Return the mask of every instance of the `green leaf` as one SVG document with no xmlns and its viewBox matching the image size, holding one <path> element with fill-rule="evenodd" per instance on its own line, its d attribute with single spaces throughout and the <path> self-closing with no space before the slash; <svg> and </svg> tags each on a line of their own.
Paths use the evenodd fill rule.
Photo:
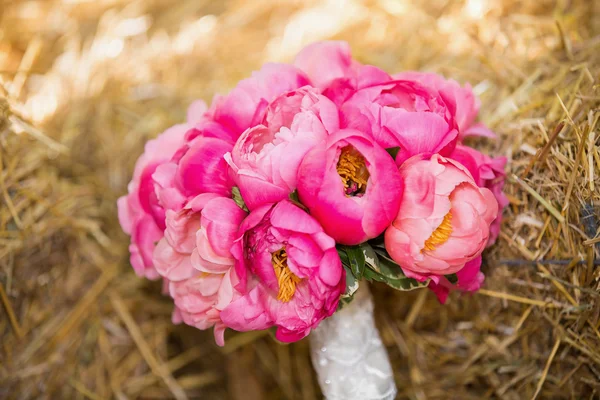
<svg viewBox="0 0 600 400">
<path fill-rule="evenodd" d="M 343 265 L 348 268 L 350 268 L 350 262 L 347 254 L 345 250 L 345 246 L 341 245 L 337 245 L 336 248 L 336 249 L 341 260 Z"/>
<path fill-rule="evenodd" d="M 297 190 L 295 190 L 289 194 L 289 200 L 297 206 L 301 208 L 305 211 L 308 211 L 307 207 L 305 206 L 300 202 Z"/>
<path fill-rule="evenodd" d="M 407 291 L 425 287 L 428 285 L 428 281 L 420 282 L 412 278 L 406 277 L 400 266 L 391 258 L 385 249 L 377 248 L 371 250 L 376 254 L 378 262 L 373 267 L 370 262 L 368 264 L 370 268 L 365 270 L 364 277 L 370 281 L 376 281 L 384 283 L 397 290 Z"/>
<path fill-rule="evenodd" d="M 371 247 L 376 247 L 385 248 L 385 241 L 384 234 L 382 234 L 372 239 L 367 242 Z"/>
<path fill-rule="evenodd" d="M 345 306 L 351 303 L 354 298 L 353 296 L 346 298 L 342 297 L 341 296 L 338 304 L 337 311 L 338 311 L 342 310 Z"/>
<path fill-rule="evenodd" d="M 370 268 L 376 271 L 379 270 L 379 258 L 369 243 L 363 243 L 359 246 L 362 250 L 365 257 L 365 264 Z"/>
<path fill-rule="evenodd" d="M 371 282 L 376 281 L 385 283 L 386 281 L 385 277 L 370 269 L 366 269 L 364 272 L 364 277 L 367 281 Z"/>
<path fill-rule="evenodd" d="M 379 257 L 386 260 L 387 262 L 392 263 L 398 265 L 391 257 L 387 251 L 386 249 L 382 249 L 382 248 L 377 247 L 373 249 Z"/>
<path fill-rule="evenodd" d="M 348 299 L 349 298 L 353 297 L 353 296 L 358 289 L 359 285 L 359 279 L 358 281 L 347 267 L 343 267 L 346 269 L 346 289 L 344 293 L 342 294 L 342 298 Z"/>
<path fill-rule="evenodd" d="M 241 195 L 239 187 L 235 186 L 232 189 L 232 197 L 235 203 L 243 210 L 247 212 L 249 212 L 249 211 Z"/>
<path fill-rule="evenodd" d="M 288 195 L 289 199 L 294 202 L 300 202 L 299 197 L 297 190 L 295 190 Z"/>
<path fill-rule="evenodd" d="M 451 284 L 456 284 L 458 282 L 458 278 L 456 273 L 452 274 L 446 275 L 445 276 Z"/>
<path fill-rule="evenodd" d="M 412 278 L 405 277 L 401 279 L 388 279 L 385 283 L 389 286 L 395 289 L 403 291 L 408 291 L 423 288 L 428 286 L 429 280 L 423 281 L 425 282 L 420 282 Z"/>
<path fill-rule="evenodd" d="M 350 303 L 353 299 L 355 294 L 359 287 L 359 280 L 356 279 L 351 271 L 349 266 L 343 264 L 346 274 L 346 288 L 343 294 L 341 295 L 340 300 L 338 307 L 338 310 L 342 309 L 345 305 Z"/>
<path fill-rule="evenodd" d="M 379 262 L 378 269 L 375 271 L 388 278 L 393 279 L 397 279 L 406 278 L 401 268 L 389 255 L 384 249 L 377 248 L 373 250 L 378 256 Z"/>
<path fill-rule="evenodd" d="M 422 288 L 426 287 L 430 281 L 420 282 L 414 279 L 403 276 L 397 279 L 386 277 L 374 271 L 367 269 L 364 275 L 365 279 L 371 282 L 375 281 L 384 283 L 393 288 L 397 290 L 406 291 Z"/>
<path fill-rule="evenodd" d="M 365 269 L 365 257 L 362 248 L 359 246 L 345 246 L 345 250 L 348 257 L 350 267 L 353 274 L 359 281 L 362 277 Z"/>
<path fill-rule="evenodd" d="M 394 160 L 395 160 L 398 153 L 400 149 L 400 147 L 390 147 L 392 148 L 387 148 L 386 150 Z"/>
</svg>

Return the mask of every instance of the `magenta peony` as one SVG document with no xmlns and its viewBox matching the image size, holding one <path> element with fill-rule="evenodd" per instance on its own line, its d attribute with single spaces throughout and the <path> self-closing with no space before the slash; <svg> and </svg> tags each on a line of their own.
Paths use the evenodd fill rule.
<svg viewBox="0 0 600 400">
<path fill-rule="evenodd" d="M 350 77 L 359 64 L 351 58 L 350 46 L 345 42 L 328 41 L 314 43 L 305 47 L 296 57 L 294 65 L 304 72 L 309 78 L 313 86 L 323 88 L 328 86 L 338 79 L 344 79 Z"/>
<path fill-rule="evenodd" d="M 165 227 L 165 212 L 156 195 L 154 183 L 152 177 L 158 167 L 168 162 L 178 149 L 184 142 L 184 137 L 195 121 L 199 120 L 207 106 L 203 102 L 199 101 L 192 104 L 188 112 L 188 122 L 171 127 L 155 139 L 147 142 L 143 153 L 136 162 L 132 180 L 128 186 L 128 194 L 118 199 L 118 214 L 120 223 L 124 232 L 131 236 L 131 242 L 129 247 L 131 264 L 138 275 L 151 279 L 157 279 L 159 276 L 152 261 L 152 254 L 156 243 L 162 238 Z"/>
<path fill-rule="evenodd" d="M 488 241 L 490 225 L 498 214 L 498 204 L 492 192 L 485 188 L 479 188 L 466 168 L 457 162 L 434 154 L 431 158 L 417 156 L 404 163 L 399 171 L 404 181 L 404 195 L 396 218 L 385 234 L 385 246 L 392 258 L 400 265 L 407 276 L 422 280 L 426 277 L 452 274 L 461 270 L 467 263 L 480 255 Z"/>
<path fill-rule="evenodd" d="M 181 209 L 187 201 L 202 193 L 212 193 L 227 197 L 231 196 L 233 185 L 224 156 L 228 152 L 232 149 L 232 144 L 224 140 L 210 137 L 197 136 L 190 142 L 184 144 L 169 162 L 159 166 L 153 176 L 155 183 L 156 191 L 160 205 L 165 208 L 177 211 Z"/>
<path fill-rule="evenodd" d="M 325 318 L 331 315 L 336 310 L 340 296 L 345 287 L 345 274 L 335 247 L 335 241 L 325 233 L 317 221 L 290 201 L 286 200 L 273 205 L 264 205 L 251 212 L 241 225 L 232 253 L 236 260 L 236 270 L 240 279 L 239 288 L 243 295 L 221 311 L 221 318 L 227 326 L 240 331 L 263 329 L 276 326 L 276 339 L 285 342 L 291 342 L 303 338 Z"/>
<path fill-rule="evenodd" d="M 459 139 L 463 139 L 468 136 L 483 136 L 493 138 L 497 136 L 483 124 L 475 122 L 480 106 L 480 102 L 473 92 L 471 86 L 467 83 L 463 88 L 455 80 L 446 79 L 442 76 L 434 73 L 427 73 L 410 71 L 394 75 L 394 79 L 406 80 L 418 82 L 433 90 L 437 91 L 448 104 L 452 104 L 451 109 L 455 110 L 453 116 L 457 123 L 459 131 Z"/>
<path fill-rule="evenodd" d="M 392 79 L 387 73 L 376 67 L 368 65 L 363 65 L 352 59 L 350 49 L 347 43 L 336 41 L 326 41 L 312 44 L 300 51 L 295 60 L 294 65 L 300 69 L 308 76 L 312 85 L 320 89 L 325 96 L 329 98 L 338 106 L 342 104 L 358 90 L 388 82 Z"/>
<path fill-rule="evenodd" d="M 227 158 L 233 170 L 233 178 L 238 186 L 248 208 L 252 210 L 263 204 L 276 202 L 287 198 L 289 194 L 296 189 L 297 173 L 299 165 L 306 153 L 316 145 L 325 140 L 328 134 L 339 129 L 338 110 L 332 102 L 313 89 L 303 88 L 282 95 L 269 105 L 262 123 L 244 132 Z"/>
<path fill-rule="evenodd" d="M 286 92 L 294 90 L 309 84 L 307 77 L 298 69 L 290 65 L 269 63 L 264 65 L 259 71 L 253 73 L 251 77 L 240 81 L 237 85 L 228 95 L 221 97 L 216 97 L 208 113 L 211 120 L 224 127 L 236 137 L 242 134 L 245 130 L 261 123 L 267 107 L 274 99 Z"/>
<path fill-rule="evenodd" d="M 385 148 L 400 147 L 395 161 L 398 165 L 414 155 L 439 153 L 446 156 L 451 153 L 457 142 L 458 132 L 452 109 L 437 92 L 430 90 L 416 82 L 406 81 L 391 81 L 381 85 L 367 87 L 359 90 L 342 105 L 342 126 L 359 130 L 370 134 L 379 145 Z"/>
<path fill-rule="evenodd" d="M 350 245 L 358 244 L 381 234 L 396 216 L 402 195 L 402 182 L 396 166 L 389 154 L 368 136 L 356 130 L 342 130 L 328 137 L 327 142 L 315 148 L 308 153 L 301 164 L 298 175 L 298 192 L 300 200 L 310 211 L 311 215 L 319 221 L 326 233 L 340 243 Z"/>
</svg>

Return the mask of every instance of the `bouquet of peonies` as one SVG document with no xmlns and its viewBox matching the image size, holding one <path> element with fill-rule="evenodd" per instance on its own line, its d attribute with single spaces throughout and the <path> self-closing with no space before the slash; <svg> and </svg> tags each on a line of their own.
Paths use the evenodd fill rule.
<svg viewBox="0 0 600 400">
<path fill-rule="evenodd" d="M 200 101 L 190 105 L 186 123 L 174 126 L 147 144 L 143 155 L 138 160 L 126 195 L 118 200 L 119 218 L 124 231 L 131 236 L 131 263 L 138 275 L 162 280 L 175 305 L 173 320 L 204 329 L 213 327 L 217 344 L 223 345 L 225 328 L 243 331 L 276 328 L 275 337 L 284 343 L 303 339 L 326 318 L 351 301 L 362 280 L 381 282 L 401 291 L 429 287 L 443 304 L 450 290 L 477 291 L 484 278 L 480 270 L 482 251 L 497 239 L 502 210 L 508 202 L 503 194 L 505 158 L 491 158 L 462 143 L 467 136 L 495 137 L 485 126 L 474 122 L 480 105 L 469 87 L 430 73 L 407 72 L 392 76 L 373 66 L 360 64 L 351 58 L 348 44 L 340 42 L 324 42 L 311 45 L 301 51 L 293 64 L 268 64 L 240 83 L 227 95 L 216 97 L 209 109 Z"/>
</svg>

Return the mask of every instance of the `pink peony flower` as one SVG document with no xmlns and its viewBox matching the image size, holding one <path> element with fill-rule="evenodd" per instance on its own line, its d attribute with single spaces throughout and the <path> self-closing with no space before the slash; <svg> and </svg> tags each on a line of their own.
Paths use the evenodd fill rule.
<svg viewBox="0 0 600 400">
<path fill-rule="evenodd" d="M 200 229 L 196 232 L 195 239 L 196 246 L 192 254 L 192 263 L 195 269 L 205 273 L 216 274 L 228 272 L 234 264 L 235 260 L 230 250 L 237 238 L 237 233 L 241 224 L 247 215 L 232 199 L 219 197 L 211 200 L 203 209 L 200 225 Z"/>
<path fill-rule="evenodd" d="M 346 42 L 336 41 L 325 41 L 311 44 L 300 51 L 295 60 L 294 65 L 303 71 L 309 78 L 312 85 L 320 89 L 324 95 L 332 100 L 336 105 L 340 105 L 360 89 L 390 81 L 391 77 L 387 73 L 376 67 L 368 65 L 363 65 L 352 59 L 349 46 Z"/>
<path fill-rule="evenodd" d="M 500 157 L 492 158 L 468 146 L 458 145 L 452 154 L 451 158 L 463 164 L 471 173 L 478 186 L 491 190 L 498 204 L 498 216 L 492 223 L 490 229 L 490 236 L 486 247 L 488 247 L 494 244 L 500 232 L 502 217 L 502 210 L 510 203 L 503 191 L 506 175 L 504 169 L 506 165 L 507 161 L 506 157 Z"/>
<path fill-rule="evenodd" d="M 396 162 L 398 166 L 407 159 L 418 154 L 428 154 L 439 153 L 445 156 L 449 155 L 456 145 L 458 133 L 456 123 L 453 117 L 453 105 L 446 102 L 437 92 L 430 90 L 416 82 L 398 80 L 358 90 L 342 107 L 342 126 L 370 133 L 374 139 L 381 147 L 388 148 L 399 147 L 399 151 L 396 157 Z"/>
<path fill-rule="evenodd" d="M 190 142 L 183 145 L 172 158 L 170 162 L 160 165 L 152 176 L 155 182 L 156 191 L 160 205 L 165 208 L 177 211 L 181 209 L 187 201 L 202 193 L 214 193 L 224 197 L 230 197 L 233 183 L 229 175 L 228 168 L 224 155 L 232 149 L 233 145 L 228 141 L 210 137 L 197 136 Z"/>
<path fill-rule="evenodd" d="M 480 270 L 483 257 L 479 256 L 466 263 L 464 267 L 456 273 L 457 281 L 454 285 L 444 276 L 440 276 L 438 282 L 431 280 L 428 286 L 436 295 L 440 303 L 444 304 L 451 290 L 459 290 L 465 292 L 475 292 L 479 290 L 485 278 L 484 274 Z"/>
<path fill-rule="evenodd" d="M 405 80 L 418 82 L 433 90 L 437 91 L 448 104 L 453 104 L 452 109 L 455 110 L 453 116 L 457 123 L 459 132 L 459 139 L 462 140 L 468 136 L 483 136 L 493 138 L 497 136 L 483 124 L 475 122 L 480 106 L 480 101 L 474 94 L 471 87 L 468 83 L 462 88 L 455 80 L 445 79 L 444 77 L 434 73 L 415 72 L 410 71 L 394 75 L 395 79 Z"/>
<path fill-rule="evenodd" d="M 237 231 L 246 214 L 232 199 L 222 197 L 213 193 L 205 193 L 194 198 L 180 211 L 167 210 L 167 226 L 164 237 L 155 248 L 154 261 L 157 270 L 169 283 L 169 291 L 175 302 L 174 321 L 182 321 L 203 330 L 215 326 L 215 339 L 219 345 L 223 345 L 225 327 L 220 318 L 220 312 L 240 294 L 233 287 L 239 283 L 234 268 L 234 260 L 230 252 Z"/>
<path fill-rule="evenodd" d="M 326 233 L 334 238 L 338 243 L 353 245 L 361 243 L 382 233 L 389 225 L 397 214 L 402 194 L 402 182 L 396 166 L 389 154 L 368 136 L 356 130 L 342 130 L 328 137 L 324 145 L 317 146 L 305 156 L 298 173 L 298 192 L 301 202 L 309 209 L 312 216 L 320 222 Z"/>
<path fill-rule="evenodd" d="M 300 69 L 307 75 L 314 86 L 323 88 L 328 86 L 337 79 L 349 77 L 358 65 L 352 58 L 350 47 L 347 42 L 337 41 L 327 41 L 325 42 L 317 42 L 309 45 L 299 52 L 293 64 Z"/>
<path fill-rule="evenodd" d="M 419 156 L 410 159 L 401 166 L 400 173 L 404 181 L 404 195 L 396 218 L 385 234 L 385 246 L 392 258 L 400 265 L 407 276 L 420 280 L 430 277 L 436 282 L 439 276 L 458 272 L 469 262 L 480 255 L 489 239 L 490 225 L 497 215 L 498 205 L 492 192 L 485 188 L 479 188 L 471 175 L 466 168 L 457 162 L 434 154 L 431 158 Z"/>
<path fill-rule="evenodd" d="M 259 124 L 262 120 L 268 104 L 282 94 L 309 84 L 307 77 L 299 70 L 292 65 L 267 63 L 260 70 L 253 73 L 251 77 L 240 81 L 237 85 L 228 95 L 221 97 L 216 97 L 208 113 L 210 119 L 219 125 L 211 125 L 213 133 L 216 128 L 224 129 L 235 138 L 239 137 L 245 130 Z"/>
<path fill-rule="evenodd" d="M 264 205 L 251 212 L 240 227 L 237 239 L 231 251 L 236 260 L 236 270 L 240 279 L 238 287 L 243 295 L 221 311 L 221 317 L 226 326 L 240 331 L 259 330 L 277 326 L 276 338 L 284 342 L 291 342 L 303 338 L 325 318 L 333 314 L 337 307 L 340 296 L 345 287 L 345 274 L 335 247 L 335 241 L 325 233 L 317 221 L 290 201 L 285 200 L 276 204 Z"/>
<path fill-rule="evenodd" d="M 449 155 L 456 144 L 458 138 L 460 123 L 469 128 L 468 134 L 489 135 L 490 131 L 482 125 L 472 125 L 473 121 L 478 111 L 479 105 L 469 86 L 462 88 L 454 81 L 447 81 L 435 74 L 406 73 L 393 77 L 376 67 L 358 63 L 352 59 L 348 44 L 344 42 L 320 42 L 307 46 L 296 56 L 295 65 L 306 73 L 313 85 L 321 89 L 323 94 L 341 107 L 342 113 L 341 127 L 354 129 L 370 133 L 383 148 L 400 147 L 397 159 L 398 165 L 412 156 L 421 153 Z"/>
<path fill-rule="evenodd" d="M 196 271 L 192 264 L 191 256 L 196 247 L 196 233 L 200 230 L 201 222 L 201 215 L 203 210 L 210 201 L 220 198 L 219 194 L 209 193 L 205 193 L 197 196 L 185 204 L 185 206 L 178 211 L 170 210 L 166 210 L 166 227 L 163 238 L 158 243 L 153 253 L 154 263 L 157 271 L 162 277 L 172 281 L 180 281 L 191 277 L 195 275 Z"/>
<path fill-rule="evenodd" d="M 130 250 L 130 261 L 136 273 L 149 279 L 157 279 L 159 276 L 152 263 L 152 254 L 156 243 L 162 238 L 165 227 L 165 212 L 156 195 L 152 176 L 158 167 L 170 160 L 173 155 L 184 142 L 184 135 L 194 122 L 200 119 L 207 106 L 201 101 L 192 104 L 188 112 L 188 123 L 172 126 L 155 139 L 147 142 L 143 153 L 136 162 L 132 180 L 128 185 L 128 194 L 119 198 L 118 203 L 118 214 L 120 223 L 124 232 L 131 236 Z"/>
<path fill-rule="evenodd" d="M 174 323 L 184 323 L 202 330 L 214 327 L 214 335 L 216 343 L 220 346 L 224 346 L 224 334 L 226 327 L 221 318 L 221 311 L 240 295 L 235 288 L 238 282 L 234 269 L 232 269 L 223 274 L 199 274 L 182 281 L 170 283 L 169 288 L 170 295 L 174 299 L 175 307 L 172 319 Z"/>
<path fill-rule="evenodd" d="M 234 144 L 240 134 L 233 132 L 230 128 L 215 121 L 212 116 L 213 110 L 211 110 L 204 114 L 202 118 L 186 133 L 186 142 L 190 142 L 199 136 L 219 139 Z"/>
<path fill-rule="evenodd" d="M 276 202 L 286 198 L 296 187 L 298 168 L 305 154 L 316 145 L 325 140 L 328 134 L 339 129 L 338 110 L 332 102 L 311 88 L 302 88 L 282 95 L 269 105 L 261 125 L 251 128 L 242 134 L 232 151 L 226 157 L 233 171 L 233 177 L 248 208 L 252 210 L 263 204 Z"/>
<path fill-rule="evenodd" d="M 302 88 L 284 93 L 275 99 L 267 108 L 265 114 L 262 124 L 275 132 L 279 131 L 283 128 L 287 128 L 299 133 L 323 137 L 338 130 L 339 128 L 339 113 L 337 108 L 330 100 L 323 96 L 315 89 L 308 86 Z"/>
</svg>

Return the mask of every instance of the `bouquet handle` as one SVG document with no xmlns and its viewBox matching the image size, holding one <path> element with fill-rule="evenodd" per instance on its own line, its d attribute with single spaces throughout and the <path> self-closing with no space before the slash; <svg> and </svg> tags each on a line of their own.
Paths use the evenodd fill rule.
<svg viewBox="0 0 600 400">
<path fill-rule="evenodd" d="M 321 323 L 310 335 L 311 357 L 323 394 L 327 400 L 393 400 L 397 392 L 387 350 L 383 345 L 377 328 L 374 321 L 373 310 L 373 302 L 367 286 L 363 285 L 356 293 L 352 302 Z"/>
</svg>

